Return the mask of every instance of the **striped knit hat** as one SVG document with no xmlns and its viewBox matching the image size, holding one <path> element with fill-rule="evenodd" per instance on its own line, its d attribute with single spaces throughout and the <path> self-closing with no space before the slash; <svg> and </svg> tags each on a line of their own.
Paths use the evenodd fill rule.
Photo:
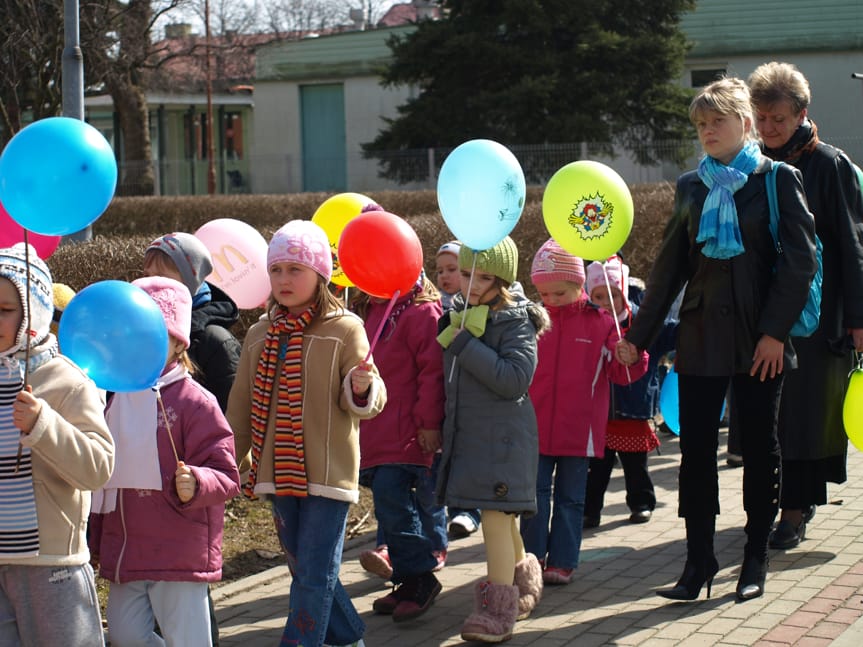
<svg viewBox="0 0 863 647">
<path fill-rule="evenodd" d="M 30 245 L 29 252 L 29 274 L 24 243 L 18 243 L 12 247 L 0 249 L 0 276 L 11 281 L 18 291 L 22 306 L 23 316 L 21 325 L 16 336 L 15 345 L 17 349 L 26 349 L 28 339 L 30 345 L 39 344 L 49 333 L 54 309 L 53 300 L 52 278 L 48 266 L 39 258 L 35 249 Z M 30 330 L 28 335 L 27 288 L 29 275 L 30 309 L 29 318 Z"/>
<path fill-rule="evenodd" d="M 475 252 L 466 245 L 462 245 L 459 254 L 459 269 L 470 271 L 474 266 L 474 257 L 476 257 L 475 270 L 499 277 L 508 284 L 512 284 L 516 280 L 518 259 L 518 251 L 514 241 L 507 236 L 496 245 L 488 249 Z"/>
<path fill-rule="evenodd" d="M 554 239 L 549 238 L 540 248 L 534 257 L 531 269 L 531 279 L 534 284 L 546 282 L 567 281 L 583 285 L 585 281 L 585 271 L 582 259 L 565 251 Z"/>
</svg>

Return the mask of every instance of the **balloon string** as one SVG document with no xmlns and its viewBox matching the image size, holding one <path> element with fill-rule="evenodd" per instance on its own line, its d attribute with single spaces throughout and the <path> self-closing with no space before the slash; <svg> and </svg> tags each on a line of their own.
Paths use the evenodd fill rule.
<svg viewBox="0 0 863 647">
<path fill-rule="evenodd" d="M 153 387 L 153 389 L 156 393 L 157 400 L 165 423 L 173 453 L 175 457 L 175 460 L 178 466 L 181 464 L 173 437 L 170 423 L 163 402 L 160 391 L 158 387 Z"/>
<path fill-rule="evenodd" d="M 620 341 L 623 337 L 617 315 L 609 279 L 605 267 L 605 262 L 602 262 L 602 269 L 609 300 L 617 334 Z M 629 383 L 632 383 L 632 379 L 629 366 L 628 365 L 624 365 Z"/>
<path fill-rule="evenodd" d="M 25 304 L 26 314 L 25 337 L 25 361 L 23 381 L 23 388 L 26 390 L 29 380 L 30 339 L 31 325 L 32 320 L 31 315 L 30 280 L 29 231 L 23 227 L 23 235 L 25 258 Z M 23 454 L 23 446 L 19 439 L 17 451 L 16 462 L 14 472 L 18 473 Z"/>
<path fill-rule="evenodd" d="M 381 335 L 384 326 L 388 320 L 390 314 L 400 294 L 400 290 L 396 290 L 391 298 L 379 323 L 370 344 L 369 350 L 363 362 L 364 363 L 368 362 L 369 358 L 372 354 L 375 347 Z"/>
<path fill-rule="evenodd" d="M 468 284 L 467 293 L 465 297 L 465 304 L 464 315 L 460 323 L 459 332 L 464 330 L 467 317 L 467 311 L 469 307 L 470 295 L 476 267 L 477 254 L 473 254 L 473 260 Z M 455 368 L 458 358 L 454 357 L 450 372 L 448 378 L 448 382 L 451 382 L 453 378 Z"/>
</svg>

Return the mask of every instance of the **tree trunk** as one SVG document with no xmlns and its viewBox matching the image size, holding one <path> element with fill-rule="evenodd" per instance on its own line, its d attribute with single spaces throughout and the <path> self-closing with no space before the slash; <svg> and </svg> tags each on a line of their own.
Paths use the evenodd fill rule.
<svg viewBox="0 0 863 647">
<path fill-rule="evenodd" d="M 148 106 L 143 89 L 133 84 L 127 79 L 113 79 L 107 84 L 119 119 L 122 136 L 122 170 L 116 194 L 120 196 L 137 195 L 153 195 L 155 191 L 155 178 L 153 168 L 148 115 Z"/>
</svg>

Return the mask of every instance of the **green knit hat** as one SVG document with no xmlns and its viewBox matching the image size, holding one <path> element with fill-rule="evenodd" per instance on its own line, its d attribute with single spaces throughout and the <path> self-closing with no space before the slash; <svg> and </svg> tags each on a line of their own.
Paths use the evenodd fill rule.
<svg viewBox="0 0 863 647">
<path fill-rule="evenodd" d="M 499 277 L 510 285 L 516 280 L 518 257 L 518 250 L 513 240 L 508 236 L 495 246 L 479 252 L 475 252 L 466 245 L 462 245 L 459 255 L 459 270 L 470 270 L 473 266 L 474 258 L 476 254 L 476 270 Z"/>
</svg>

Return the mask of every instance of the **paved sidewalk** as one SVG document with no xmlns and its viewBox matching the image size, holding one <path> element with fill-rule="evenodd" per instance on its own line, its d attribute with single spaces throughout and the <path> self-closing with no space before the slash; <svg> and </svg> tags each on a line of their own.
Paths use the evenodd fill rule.
<svg viewBox="0 0 863 647">
<path fill-rule="evenodd" d="M 654 589 L 675 584 L 685 561 L 684 526 L 676 514 L 676 484 L 679 455 L 677 438 L 662 435 L 662 455 L 651 454 L 649 464 L 657 492 L 658 506 L 649 524 L 629 525 L 621 469 L 614 469 L 600 528 L 586 531 L 575 581 L 564 587 L 546 587 L 542 600 L 530 619 L 518 623 L 510 645 L 564 646 L 621 645 L 782 645 L 859 647 L 863 642 L 863 456 L 849 446 L 848 481 L 841 486 L 830 485 L 830 504 L 819 507 L 800 547 L 786 552 L 772 551 L 765 596 L 745 603 L 736 603 L 734 594 L 744 543 L 741 487 L 742 469 L 726 468 L 724 451 L 719 454 L 722 514 L 717 518 L 716 549 L 721 568 L 714 581 L 711 598 L 688 603 L 672 602 L 655 596 Z M 367 624 L 365 642 L 368 647 L 461 645 L 460 626 L 472 607 L 472 584 L 485 574 L 485 557 L 479 532 L 471 537 L 451 543 L 447 565 L 439 575 L 444 588 L 433 607 L 420 619 L 400 625 L 372 612 L 372 601 L 389 590 L 383 581 L 364 572 L 356 558 L 373 537 L 360 538 L 347 545 L 340 577 Z M 290 580 L 286 567 L 279 567 L 214 590 L 223 647 L 272 647 L 278 645 L 287 612 Z M 719 444 L 725 448 L 724 429 Z"/>
</svg>

